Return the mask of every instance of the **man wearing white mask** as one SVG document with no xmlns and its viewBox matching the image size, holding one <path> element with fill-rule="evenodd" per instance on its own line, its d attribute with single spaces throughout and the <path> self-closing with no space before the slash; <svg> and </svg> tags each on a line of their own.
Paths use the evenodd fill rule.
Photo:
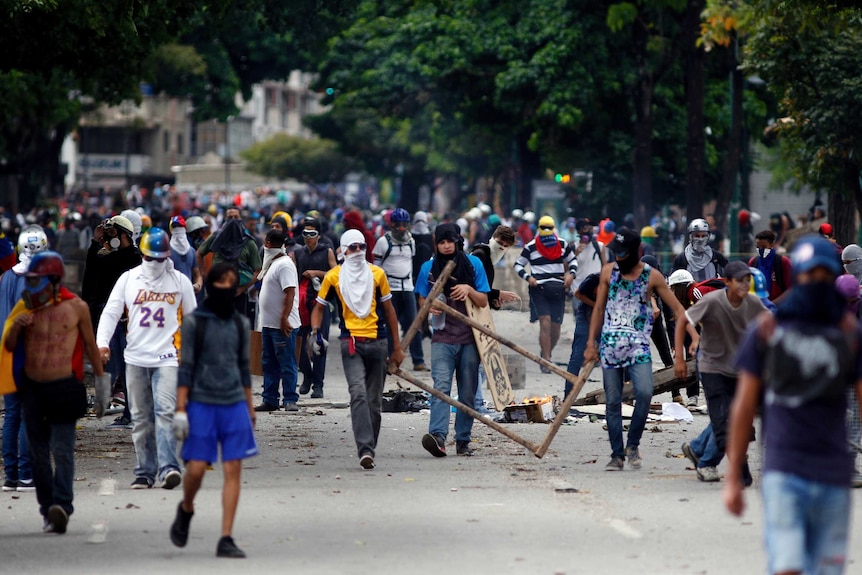
<svg viewBox="0 0 862 575">
<path fill-rule="evenodd" d="M 127 342 L 124 354 L 126 365 L 126 382 L 131 401 L 132 437 L 136 454 L 135 479 L 131 485 L 133 489 L 149 489 L 159 479 L 164 489 L 173 489 L 181 483 L 181 466 L 177 456 L 177 444 L 171 428 L 176 405 L 181 319 L 192 313 L 197 305 L 194 290 L 187 276 L 174 269 L 171 261 L 168 234 L 160 228 L 151 228 L 140 238 L 140 250 L 144 260 L 141 265 L 122 274 L 113 287 L 98 324 L 96 340 L 103 363 L 107 363 L 111 357 L 109 343 L 124 309 L 128 312 Z"/>
<path fill-rule="evenodd" d="M 198 266 L 196 253 L 192 248 L 187 235 L 186 224 L 185 219 L 181 216 L 176 216 L 170 219 L 169 229 L 171 234 L 170 243 L 170 258 L 173 263 L 174 269 L 182 273 L 191 280 L 195 293 L 200 292 L 203 282 L 201 274 Z"/>
<path fill-rule="evenodd" d="M 726 256 L 708 246 L 710 234 L 709 224 L 703 218 L 698 218 L 691 221 L 688 228 L 689 236 L 689 243 L 682 252 L 675 259 L 673 265 L 673 271 L 684 269 L 691 273 L 696 283 L 723 276 L 723 271 L 728 262 Z"/>
<path fill-rule="evenodd" d="M 391 300 L 391 292 L 385 272 L 380 267 L 367 263 L 365 256 L 367 247 L 365 237 L 359 230 L 348 230 L 341 236 L 340 245 L 345 262 L 328 271 L 323 279 L 311 317 L 311 331 L 306 341 L 310 353 L 319 354 L 328 344 L 320 332 L 324 306 L 328 305 L 327 298 L 333 290 L 341 303 L 340 344 L 345 374 L 350 395 L 351 420 L 360 466 L 364 469 L 373 469 L 377 443 L 381 422 L 382 392 L 387 370 L 387 329 L 393 340 L 393 350 L 389 359 L 399 366 L 405 356 L 400 345 L 397 318 Z"/>
</svg>

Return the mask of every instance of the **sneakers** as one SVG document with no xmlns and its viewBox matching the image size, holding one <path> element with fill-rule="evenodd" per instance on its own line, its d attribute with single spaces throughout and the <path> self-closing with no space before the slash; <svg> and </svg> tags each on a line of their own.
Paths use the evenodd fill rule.
<svg viewBox="0 0 862 575">
<path fill-rule="evenodd" d="M 137 490 L 144 489 L 149 489 L 153 487 L 153 482 L 142 476 L 140 476 L 135 478 L 131 485 L 131 489 Z"/>
<path fill-rule="evenodd" d="M 422 372 L 422 371 L 426 371 L 428 370 L 427 366 L 423 363 L 417 363 L 419 364 L 414 364 L 413 371 Z"/>
<path fill-rule="evenodd" d="M 367 453 L 362 455 L 360 459 L 359 463 L 362 468 L 366 470 L 370 470 L 375 468 L 375 464 L 373 456 Z"/>
<path fill-rule="evenodd" d="M 312 387 L 312 384 L 310 380 L 304 379 L 299 389 L 298 393 L 302 395 L 308 394 Z"/>
<path fill-rule="evenodd" d="M 685 401 L 681 395 L 674 395 L 672 399 L 672 401 L 679 404 L 680 405 L 685 407 L 686 405 Z"/>
<path fill-rule="evenodd" d="M 126 405 L 126 398 L 125 394 L 121 391 L 114 393 L 111 399 L 116 404 L 124 406 Z"/>
<path fill-rule="evenodd" d="M 173 489 L 181 484 L 182 480 L 182 475 L 178 470 L 172 469 L 165 476 L 162 483 L 161 487 L 168 490 Z"/>
<path fill-rule="evenodd" d="M 246 558 L 245 552 L 238 548 L 233 540 L 231 536 L 224 536 L 219 540 L 216 553 L 216 557 L 229 558 Z"/>
<path fill-rule="evenodd" d="M 444 438 L 427 433 L 422 437 L 422 446 L 435 457 L 446 457 L 445 439 Z"/>
<path fill-rule="evenodd" d="M 19 480 L 18 482 L 16 492 L 35 492 L 35 484 L 33 478 L 26 480 Z"/>
<path fill-rule="evenodd" d="M 699 465 L 700 457 L 694 452 L 689 443 L 686 442 L 681 445 L 682 453 L 686 456 L 696 469 Z"/>
<path fill-rule="evenodd" d="M 128 418 L 124 417 L 121 415 L 115 419 L 112 423 L 107 425 L 105 429 L 133 429 L 132 421 Z"/>
<path fill-rule="evenodd" d="M 6 479 L 2 487 L 2 492 L 12 492 L 16 491 L 18 486 L 18 482 L 12 480 Z"/>
<path fill-rule="evenodd" d="M 470 445 L 470 441 L 456 441 L 456 455 L 461 456 L 474 456 L 474 451 Z"/>
<path fill-rule="evenodd" d="M 642 459 L 640 455 L 638 447 L 627 447 L 625 451 L 630 467 L 635 470 L 641 469 L 642 465 Z"/>
<path fill-rule="evenodd" d="M 699 407 L 700 403 L 700 400 L 699 395 L 692 395 L 694 396 L 689 396 L 687 401 L 686 403 L 686 407 L 691 408 L 695 408 Z"/>
<path fill-rule="evenodd" d="M 854 471 L 854 473 L 852 479 L 852 487 L 855 488 L 862 488 L 862 473 L 861 475 L 859 471 Z"/>
<path fill-rule="evenodd" d="M 297 404 L 292 402 L 290 403 L 286 403 L 284 406 L 285 411 L 288 412 L 298 412 L 299 408 Z"/>
<path fill-rule="evenodd" d="M 43 532 L 48 533 L 53 533 L 62 534 L 66 533 L 68 521 L 68 513 L 63 508 L 58 505 L 52 505 L 48 510 L 45 523 L 43 527 Z"/>
<path fill-rule="evenodd" d="M 720 476 L 717 471 L 716 467 L 713 466 L 697 467 L 696 470 L 699 480 L 705 482 L 720 482 Z"/>
<path fill-rule="evenodd" d="M 611 459 L 605 467 L 605 471 L 622 471 L 624 468 L 624 460 L 619 457 L 612 457 Z"/>
<path fill-rule="evenodd" d="M 269 412 L 278 411 L 279 407 L 276 405 L 270 404 L 266 402 L 262 402 L 262 403 L 254 408 L 254 412 Z"/>
<path fill-rule="evenodd" d="M 310 398 L 315 399 L 320 399 L 324 398 L 324 395 L 322 389 L 315 389 L 311 392 Z"/>
<path fill-rule="evenodd" d="M 175 518 L 170 529 L 170 538 L 173 544 L 178 547 L 184 547 L 188 541 L 190 522 L 195 512 L 186 512 L 182 506 L 182 502 L 178 505 Z"/>
</svg>

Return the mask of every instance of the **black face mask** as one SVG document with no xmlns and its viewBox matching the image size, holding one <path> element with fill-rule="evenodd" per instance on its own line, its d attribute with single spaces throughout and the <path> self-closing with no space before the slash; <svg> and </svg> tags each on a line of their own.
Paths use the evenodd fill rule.
<svg viewBox="0 0 862 575">
<path fill-rule="evenodd" d="M 231 317 L 234 312 L 234 302 L 237 292 L 237 287 L 223 288 L 216 287 L 211 284 L 206 285 L 207 292 L 206 305 L 211 310 L 220 318 L 225 319 Z"/>
<path fill-rule="evenodd" d="M 638 258 L 634 255 L 630 253 L 626 258 L 622 259 L 617 259 L 616 262 L 622 274 L 626 275 L 633 270 L 633 269 L 639 262 Z"/>
</svg>

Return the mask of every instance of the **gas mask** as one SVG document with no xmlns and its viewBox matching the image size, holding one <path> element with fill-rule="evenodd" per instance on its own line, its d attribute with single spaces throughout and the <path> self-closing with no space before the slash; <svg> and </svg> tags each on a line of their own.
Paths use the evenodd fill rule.
<svg viewBox="0 0 862 575">
<path fill-rule="evenodd" d="M 53 303 L 54 295 L 54 287 L 50 279 L 46 276 L 27 278 L 25 288 L 21 295 L 27 309 L 32 311 L 40 309 Z"/>
</svg>

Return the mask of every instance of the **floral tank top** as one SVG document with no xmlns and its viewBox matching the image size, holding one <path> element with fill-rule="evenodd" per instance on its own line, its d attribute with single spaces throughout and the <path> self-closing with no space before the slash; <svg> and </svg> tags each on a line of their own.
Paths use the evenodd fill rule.
<svg viewBox="0 0 862 575">
<path fill-rule="evenodd" d="M 643 271 L 635 280 L 627 280 L 621 276 L 619 268 L 615 266 L 611 274 L 600 344 L 601 363 L 603 368 L 620 368 L 643 363 L 651 363 L 650 338 L 653 325 L 653 313 L 648 294 L 648 288 L 651 267 L 645 263 Z"/>
</svg>

